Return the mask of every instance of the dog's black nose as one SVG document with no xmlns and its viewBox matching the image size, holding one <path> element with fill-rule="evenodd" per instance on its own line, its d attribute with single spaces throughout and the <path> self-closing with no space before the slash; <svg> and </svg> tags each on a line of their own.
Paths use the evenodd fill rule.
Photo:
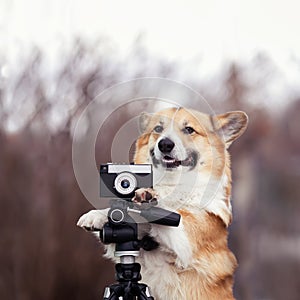
<svg viewBox="0 0 300 300">
<path fill-rule="evenodd" d="M 160 140 L 158 144 L 158 146 L 159 150 L 163 153 L 170 153 L 174 147 L 175 145 L 173 141 L 168 138 L 163 138 L 165 139 Z"/>
</svg>

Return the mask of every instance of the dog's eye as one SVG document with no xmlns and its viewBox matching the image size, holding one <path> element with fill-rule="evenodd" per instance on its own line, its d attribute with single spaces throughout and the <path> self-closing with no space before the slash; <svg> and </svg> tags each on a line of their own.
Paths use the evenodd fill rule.
<svg viewBox="0 0 300 300">
<path fill-rule="evenodd" d="M 185 134 L 191 134 L 195 132 L 195 130 L 191 127 L 188 126 L 184 128 L 183 131 Z"/>
<path fill-rule="evenodd" d="M 163 131 L 163 127 L 161 125 L 157 125 L 154 129 L 155 132 L 157 133 L 161 133 Z"/>
</svg>

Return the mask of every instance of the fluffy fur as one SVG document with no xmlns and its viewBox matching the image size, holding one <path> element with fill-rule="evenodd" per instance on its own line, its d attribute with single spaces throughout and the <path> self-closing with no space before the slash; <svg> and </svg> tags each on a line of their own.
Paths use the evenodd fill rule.
<svg viewBox="0 0 300 300">
<path fill-rule="evenodd" d="M 154 298 L 160 300 L 173 300 L 184 299 L 197 300 L 201 299 L 218 300 L 234 299 L 232 291 L 233 279 L 233 274 L 237 264 L 235 257 L 227 247 L 227 228 L 232 219 L 231 200 L 231 181 L 230 158 L 228 149 L 232 142 L 240 136 L 246 128 L 248 119 L 245 113 L 237 111 L 215 116 L 207 115 L 194 110 L 189 110 L 182 108 L 170 108 L 153 115 L 143 114 L 140 119 L 140 126 L 142 134 L 136 143 L 134 162 L 139 164 L 152 163 L 153 167 L 155 192 L 158 196 L 159 206 L 176 211 L 181 215 L 180 226 L 175 228 L 152 224 L 142 228 L 158 241 L 160 245 L 158 249 L 148 252 L 141 250 L 139 261 L 142 265 L 142 279 L 151 287 Z M 98 211 L 94 210 L 82 216 L 78 222 L 78 226 L 94 227 L 101 228 L 106 220 L 106 211 Z M 109 246 L 105 255 L 113 259 L 113 248 Z"/>
</svg>

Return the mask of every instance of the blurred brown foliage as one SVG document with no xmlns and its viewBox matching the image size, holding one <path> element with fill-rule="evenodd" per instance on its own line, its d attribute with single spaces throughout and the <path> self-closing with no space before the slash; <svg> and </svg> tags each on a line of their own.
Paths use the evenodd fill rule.
<svg viewBox="0 0 300 300">
<path fill-rule="evenodd" d="M 77 116 L 100 90 L 122 80 L 129 67 L 121 63 L 115 64 L 96 52 L 93 46 L 78 40 L 70 53 L 63 54 L 59 68 L 51 76 L 47 72 L 42 53 L 34 48 L 30 57 L 25 57 L 19 70 L 9 78 L 1 78 L 0 99 L 0 200 L 1 210 L 0 243 L 0 299 L 100 299 L 104 285 L 113 282 L 113 265 L 102 258 L 102 246 L 87 233 L 76 227 L 76 221 L 81 214 L 92 208 L 82 195 L 77 185 L 72 168 L 72 146 L 71 131 Z M 250 118 L 250 125 L 244 136 L 232 146 L 234 185 L 233 203 L 234 221 L 230 229 L 230 244 L 239 261 L 240 266 L 236 275 L 235 292 L 237 299 L 247 300 L 260 299 L 285 299 L 294 300 L 299 299 L 300 289 L 300 240 L 299 236 L 300 188 L 300 128 L 299 123 L 300 99 L 292 99 L 278 115 L 262 106 L 252 105 L 249 90 L 259 92 L 260 86 L 250 86 L 243 76 L 243 69 L 233 64 L 224 71 L 221 82 L 214 82 L 220 92 L 214 100 L 209 86 L 193 82 L 217 111 L 222 112 L 232 109 L 246 111 Z M 172 78 L 176 72 L 170 63 L 156 61 L 150 73 L 144 67 L 146 62 L 149 66 L 152 62 L 142 50 L 133 53 L 136 58 L 130 77 L 153 75 Z M 6 131 L 9 121 L 18 124 L 19 130 L 13 134 Z M 60 119 L 53 121 L 53 114 Z"/>
</svg>

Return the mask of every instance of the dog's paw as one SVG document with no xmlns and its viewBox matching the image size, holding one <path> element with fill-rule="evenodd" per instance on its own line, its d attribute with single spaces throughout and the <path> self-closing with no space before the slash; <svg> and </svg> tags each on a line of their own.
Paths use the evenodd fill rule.
<svg viewBox="0 0 300 300">
<path fill-rule="evenodd" d="M 152 206 L 157 204 L 157 200 L 158 196 L 156 192 L 151 188 L 140 188 L 135 191 L 135 195 L 132 199 L 132 203 L 133 202 L 138 205 L 142 205 L 148 204 Z"/>
<path fill-rule="evenodd" d="M 95 230 L 99 230 L 103 228 L 104 224 L 108 221 L 107 216 L 108 210 L 107 209 L 103 210 L 92 210 L 85 214 L 80 217 L 76 225 L 90 231 Z"/>
</svg>

